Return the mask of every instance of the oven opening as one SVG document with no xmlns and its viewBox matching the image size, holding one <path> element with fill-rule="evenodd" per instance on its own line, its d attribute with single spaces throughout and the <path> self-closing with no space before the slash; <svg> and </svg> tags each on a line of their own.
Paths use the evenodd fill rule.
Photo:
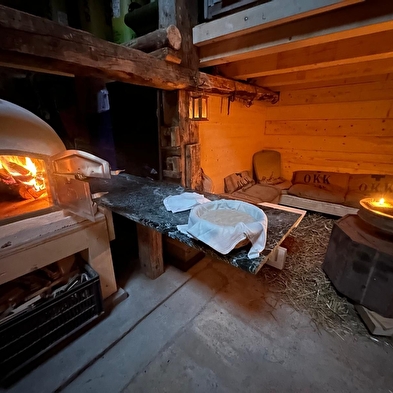
<svg viewBox="0 0 393 393">
<path fill-rule="evenodd" d="M 14 217 L 30 213 L 51 207 L 53 205 L 49 187 L 45 161 L 43 159 L 20 155 L 0 155 L 0 221 L 7 220 Z"/>
</svg>

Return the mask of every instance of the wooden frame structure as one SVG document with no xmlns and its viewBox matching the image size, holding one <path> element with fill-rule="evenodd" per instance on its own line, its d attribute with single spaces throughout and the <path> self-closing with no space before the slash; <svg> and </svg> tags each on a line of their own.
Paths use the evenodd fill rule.
<svg viewBox="0 0 393 393">
<path fill-rule="evenodd" d="M 194 43 L 199 46 L 200 67 L 215 66 L 220 74 L 232 79 L 249 80 L 275 90 L 281 90 L 301 85 L 321 84 L 326 81 L 339 80 L 350 78 L 367 78 L 393 72 L 393 55 L 391 46 L 393 27 L 393 3 L 381 0 L 367 1 L 356 4 L 341 2 L 342 7 L 333 10 L 328 7 L 331 2 L 327 1 L 315 2 L 320 5 L 325 4 L 326 9 L 315 9 L 315 15 L 308 15 L 294 12 L 294 6 L 290 7 L 291 0 L 287 2 L 287 10 L 277 9 L 274 14 L 273 4 L 282 4 L 281 0 L 275 0 L 257 7 L 271 8 L 271 15 L 251 30 L 246 28 L 239 22 L 235 33 L 226 34 L 224 30 L 210 24 L 224 24 L 225 18 L 194 27 Z M 203 40 L 195 36 L 203 34 L 200 31 L 208 30 L 211 32 Z M 214 27 L 220 31 L 219 36 L 208 39 L 215 32 L 210 30 Z M 234 19 L 244 14 L 239 13 L 229 16 Z M 253 9 L 243 11 L 251 15 Z M 281 18 L 286 11 L 288 18 Z M 276 14 L 277 18 L 272 22 Z"/>
<path fill-rule="evenodd" d="M 197 87 L 207 93 L 220 94 L 227 94 L 236 93 L 240 97 L 256 97 L 256 99 L 278 100 L 278 94 L 262 87 L 232 81 L 222 77 L 218 77 L 169 63 L 137 50 L 114 44 L 95 37 L 87 32 L 60 25 L 49 20 L 21 12 L 4 6 L 0 6 L 0 65 L 56 74 L 90 76 L 166 90 L 187 89 L 195 90 Z"/>
</svg>

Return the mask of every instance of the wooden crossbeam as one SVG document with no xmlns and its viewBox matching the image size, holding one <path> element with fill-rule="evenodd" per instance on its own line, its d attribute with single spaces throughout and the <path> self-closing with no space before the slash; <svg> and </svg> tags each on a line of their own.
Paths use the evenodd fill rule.
<svg viewBox="0 0 393 393">
<path fill-rule="evenodd" d="M 83 31 L 60 25 L 54 22 L 6 7 L 0 5 L 0 63 L 5 66 L 9 66 L 46 72 L 74 75 L 86 75 L 166 90 L 186 89 L 194 90 L 204 84 L 203 90 L 207 93 L 225 94 L 234 93 L 240 97 L 248 97 L 256 93 L 260 98 L 274 102 L 278 101 L 278 94 L 262 87 L 245 84 L 214 77 L 204 73 L 193 71 L 175 64 L 169 63 L 137 50 L 125 47 L 103 40 Z M 234 89 L 228 92 L 230 85 Z"/>
</svg>

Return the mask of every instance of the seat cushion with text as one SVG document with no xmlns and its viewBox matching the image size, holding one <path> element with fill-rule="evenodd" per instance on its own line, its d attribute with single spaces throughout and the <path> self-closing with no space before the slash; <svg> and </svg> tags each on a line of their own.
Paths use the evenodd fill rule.
<svg viewBox="0 0 393 393">
<path fill-rule="evenodd" d="M 294 171 L 292 182 L 293 186 L 288 190 L 288 194 L 300 197 L 327 202 L 338 203 L 343 203 L 345 200 L 345 196 L 347 192 L 348 184 L 350 175 L 347 173 L 341 173 L 317 171 Z"/>
<path fill-rule="evenodd" d="M 349 182 L 344 204 L 352 207 L 359 208 L 361 199 L 369 197 L 379 200 L 381 198 L 388 200 L 393 200 L 393 175 L 367 174 L 351 174 L 349 180 Z"/>
</svg>

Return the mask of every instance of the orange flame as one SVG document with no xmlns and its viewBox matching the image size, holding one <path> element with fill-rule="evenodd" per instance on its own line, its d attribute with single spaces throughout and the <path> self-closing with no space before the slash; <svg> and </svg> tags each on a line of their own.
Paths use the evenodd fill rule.
<svg viewBox="0 0 393 393">
<path fill-rule="evenodd" d="M 2 174 L 8 177 L 7 182 L 20 183 L 33 188 L 36 191 L 41 191 L 46 189 L 44 176 L 45 170 L 44 162 L 41 160 L 27 157 L 3 155 L 5 156 L 0 156 L 0 170 Z"/>
</svg>

